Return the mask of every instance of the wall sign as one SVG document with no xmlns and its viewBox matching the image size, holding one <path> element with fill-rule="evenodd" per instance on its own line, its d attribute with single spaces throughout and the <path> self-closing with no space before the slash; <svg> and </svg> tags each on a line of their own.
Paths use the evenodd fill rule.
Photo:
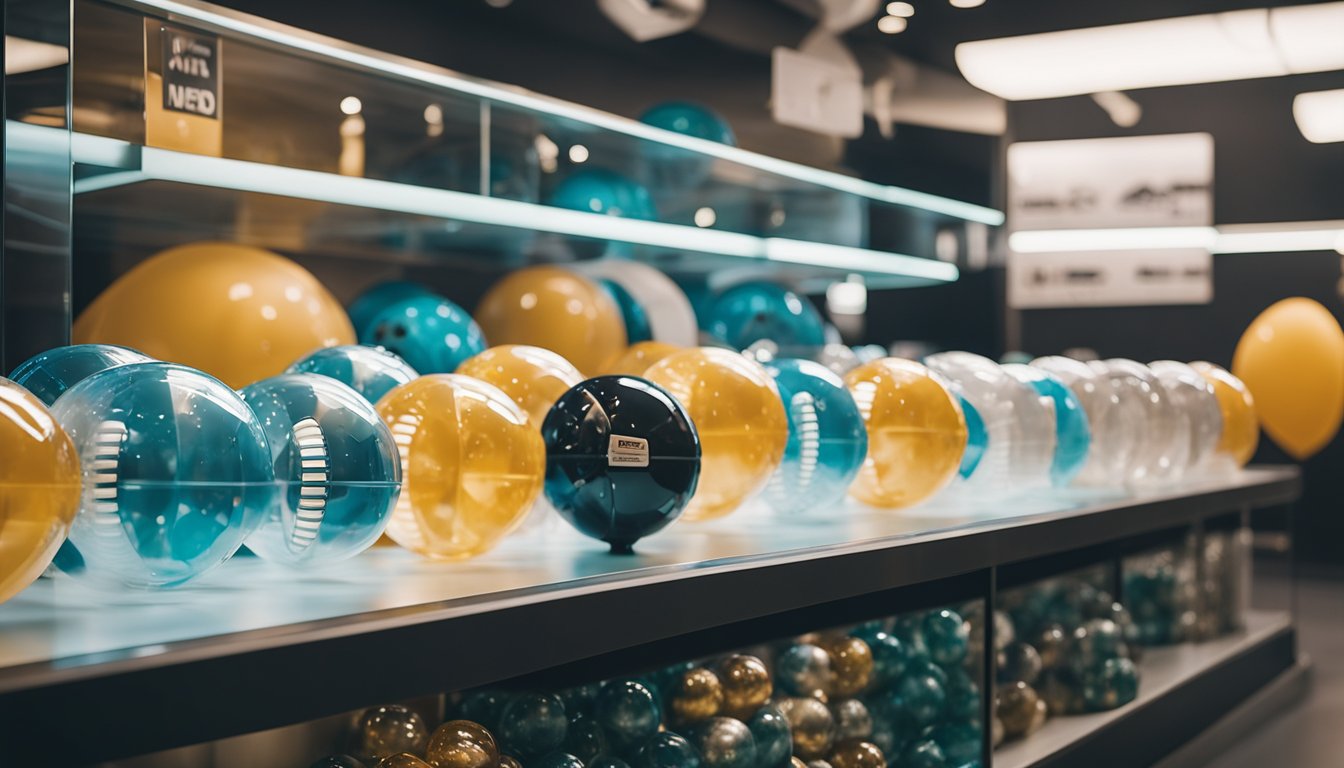
<svg viewBox="0 0 1344 768">
<path fill-rule="evenodd" d="M 145 19 L 145 101 L 145 141 L 147 145 L 171 150 L 216 156 L 222 155 L 224 95 L 224 76 L 222 71 L 223 43 L 219 36 L 167 25 L 156 19 Z"/>
<path fill-rule="evenodd" d="M 163 106 L 165 110 L 189 113 L 211 118 L 218 118 L 219 95 L 218 37 L 182 30 L 164 26 L 161 34 L 163 70 Z"/>
</svg>

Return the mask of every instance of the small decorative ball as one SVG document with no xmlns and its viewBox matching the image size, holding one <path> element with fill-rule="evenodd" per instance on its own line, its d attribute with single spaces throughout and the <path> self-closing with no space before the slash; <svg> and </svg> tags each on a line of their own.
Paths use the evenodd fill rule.
<svg viewBox="0 0 1344 768">
<path fill-rule="evenodd" d="M 662 710 L 657 699 L 647 686 L 635 680 L 620 680 L 605 683 L 598 697 L 596 707 L 596 718 L 618 749 L 623 751 L 644 743 L 658 731 L 662 720 Z"/>
<path fill-rule="evenodd" d="M 576 756 L 561 752 L 553 752 L 528 761 L 529 768 L 585 768 L 584 763 Z"/>
<path fill-rule="evenodd" d="M 345 345 L 318 350 L 297 361 L 288 369 L 288 373 L 310 373 L 329 377 L 348 385 L 371 403 L 376 404 L 382 397 L 393 389 L 418 377 L 420 374 L 399 356 L 383 348 L 364 345 Z"/>
<path fill-rule="evenodd" d="M 873 659 L 873 669 L 869 688 L 876 690 L 883 689 L 891 685 L 904 673 L 907 657 L 907 651 L 899 639 L 879 627 L 856 629 L 852 634 L 862 640 L 869 646 Z"/>
<path fill-rule="evenodd" d="M 368 709 L 360 717 L 354 728 L 354 737 L 351 751 L 367 760 L 379 760 L 400 753 L 421 753 L 427 748 L 431 732 L 417 713 L 401 705 L 385 705 Z"/>
<path fill-rule="evenodd" d="M 353 557 L 368 548 L 381 536 L 396 503 L 400 487 L 400 464 L 394 437 L 371 404 L 351 388 L 326 376 L 300 373 L 272 377 L 246 387 L 239 393 L 257 416 L 267 436 L 280 493 L 256 531 L 246 540 L 250 549 L 261 558 L 294 566 L 335 562 Z"/>
<path fill-rule="evenodd" d="M 403 752 L 386 757 L 377 763 L 377 768 L 434 768 L 430 764 L 412 754 Z"/>
<path fill-rule="evenodd" d="M 500 760 L 499 748 L 492 734 L 478 723 L 461 720 L 453 720 L 440 725 L 431 735 L 425 752 L 427 761 L 436 768 L 494 768 Z"/>
<path fill-rule="evenodd" d="M 500 716 L 509 702 L 513 698 L 513 694 L 499 689 L 483 688 L 465 693 L 456 708 L 457 719 L 468 720 L 481 724 L 488 730 L 497 730 Z"/>
<path fill-rule="evenodd" d="M 937 742 L 930 739 L 925 739 L 912 743 L 904 750 L 898 763 L 903 768 L 946 768 L 946 758 L 941 747 Z"/>
<path fill-rule="evenodd" d="M 1023 642 L 1014 642 L 998 653 L 997 672 L 999 682 L 1021 681 L 1034 685 L 1043 669 L 1043 662 L 1041 657 L 1033 646 Z"/>
<path fill-rule="evenodd" d="M 404 299 L 383 309 L 360 332 L 360 341 L 365 344 L 381 346 L 398 355 L 421 374 L 453 373 L 467 359 L 485 350 L 486 342 L 479 326 L 461 307 L 443 297 L 427 294 Z"/>
<path fill-rule="evenodd" d="M 47 409 L 33 394 L 4 378 L 0 378 L 0 527 L 4 542 L 0 549 L 0 604 L 20 592 L 40 576 L 61 548 L 81 506 L 81 459 L 71 438 Z M 62 568 L 79 561 L 63 559 L 59 561 Z"/>
<path fill-rule="evenodd" d="M 508 755 L 500 755 L 499 768 L 523 768 L 521 763 L 518 759 Z"/>
<path fill-rule="evenodd" d="M 353 757 L 346 755 L 329 755 L 321 758 L 311 764 L 310 768 L 368 768 L 363 762 Z"/>
<path fill-rule="evenodd" d="M 1050 624 L 1045 627 L 1030 644 L 1038 653 L 1043 671 L 1053 669 L 1061 665 L 1070 639 L 1060 624 Z"/>
<path fill-rule="evenodd" d="M 715 717 L 691 726 L 687 732 L 687 738 L 700 754 L 705 768 L 756 768 L 758 757 L 755 740 L 749 727 L 735 718 Z"/>
<path fill-rule="evenodd" d="M 928 736 L 939 745 L 949 766 L 963 766 L 974 761 L 978 761 L 981 756 L 982 731 L 977 720 L 969 722 L 947 722 L 934 727 Z"/>
<path fill-rule="evenodd" d="M 784 698 L 776 703 L 788 721 L 793 739 L 794 754 L 807 760 L 820 759 L 829 753 L 834 739 L 834 722 L 829 709 L 819 700 L 806 697 Z"/>
<path fill-rule="evenodd" d="M 664 731 L 656 734 L 643 743 L 635 753 L 632 764 L 633 768 L 700 768 L 702 763 L 699 755 L 689 741 L 675 733 Z"/>
<path fill-rule="evenodd" d="M 867 437 L 862 417 L 854 400 L 838 376 L 820 364 L 806 360 L 782 359 L 765 366 L 775 380 L 787 413 L 789 434 L 782 460 L 766 487 L 765 496 L 775 510 L 789 514 L 797 514 L 809 510 L 827 510 L 842 502 L 866 455 Z"/>
<path fill-rule="evenodd" d="M 464 559 L 487 551 L 523 520 L 541 490 L 546 452 L 539 433 L 513 401 L 493 386 L 465 376 L 442 374 L 421 377 L 392 391 L 378 403 L 377 410 L 396 438 L 402 467 L 402 492 L 387 528 L 388 536 L 399 544 L 422 555 L 442 559 Z"/>
<path fill-rule="evenodd" d="M 779 707 L 773 704 L 764 704 L 746 721 L 756 743 L 758 759 L 757 765 L 761 768 L 781 768 L 788 762 L 793 750 L 793 745 L 791 729 L 788 721 Z"/>
<path fill-rule="evenodd" d="M 930 497 L 949 482 L 958 469 L 967 440 L 966 422 L 956 399 L 934 374 L 917 363 L 893 358 L 885 358 L 854 368 L 844 378 L 864 421 L 868 438 L 867 456 L 849 492 L 861 501 L 875 507 L 891 508 L 906 507 Z"/>
<path fill-rule="evenodd" d="M 833 768 L 886 768 L 886 759 L 881 749 L 870 742 L 854 739 L 840 742 L 834 746 L 827 759 Z"/>
<path fill-rule="evenodd" d="M 872 735 L 873 727 L 873 719 L 866 706 L 861 700 L 852 698 L 831 702 L 829 705 L 835 725 L 835 732 L 837 741 L 843 741 L 867 739 Z"/>
<path fill-rule="evenodd" d="M 706 520 L 728 515 L 761 489 L 778 466 L 788 439 L 787 417 L 774 382 L 764 368 L 742 356 L 723 349 L 703 348 L 682 351 L 659 362 L 646 371 L 646 378 L 668 391 L 685 409 L 699 434 L 702 448 L 701 476 L 695 494 L 683 515 L 689 520 Z"/>
<path fill-rule="evenodd" d="M 747 718 L 768 702 L 773 692 L 773 686 L 768 668 L 758 657 L 745 655 L 733 655 L 722 660 L 717 669 L 724 695 L 723 714 L 740 719 Z"/>
<path fill-rule="evenodd" d="M 807 697 L 824 696 L 830 693 L 834 677 L 831 667 L 831 656 L 824 650 L 814 645 L 804 643 L 791 646 L 776 657 L 775 684 L 778 690 L 786 695 Z"/>
<path fill-rule="evenodd" d="M 527 759 L 549 754 L 560 747 L 566 736 L 568 725 L 568 718 L 562 701 L 557 696 L 547 693 L 526 693 L 513 699 L 501 714 L 499 730 L 500 744 L 504 750 Z"/>
<path fill-rule="evenodd" d="M 819 646 L 830 656 L 830 668 L 832 673 L 830 693 L 838 697 L 848 697 L 857 695 L 869 685 L 873 669 L 873 659 L 871 651 L 863 640 L 850 636 L 830 636 L 822 639 Z"/>
<path fill-rule="evenodd" d="M 1081 690 L 1082 701 L 1088 709 L 1095 711 L 1110 710 L 1131 702 L 1136 698 L 1140 682 L 1138 669 L 1129 658 L 1111 658 L 1082 673 Z"/>
<path fill-rule="evenodd" d="M 89 376 L 107 369 L 131 363 L 152 362 L 152 358 L 126 347 L 104 344 L 79 344 L 55 348 L 39 354 L 20 364 L 8 375 L 10 380 L 28 390 L 47 406 L 51 405 L 68 389 Z"/>
<path fill-rule="evenodd" d="M 492 384 L 514 400 L 538 429 L 556 401 L 570 389 L 582 381 L 583 377 L 576 368 L 561 356 L 549 350 L 525 345 L 503 345 L 488 349 L 463 362 L 456 372 Z"/>
<path fill-rule="evenodd" d="M 709 309 L 705 329 L 717 339 L 739 350 L 745 349 L 760 339 L 768 339 L 784 349 L 822 347 L 826 342 L 824 320 L 811 301 L 781 286 L 764 282 L 747 282 L 729 288 L 716 298 Z"/>
<path fill-rule="evenodd" d="M 576 686 L 559 691 L 558 694 L 565 703 L 567 713 L 572 720 L 581 717 L 591 717 L 594 711 L 598 695 L 601 689 L 601 684 L 594 683 Z"/>
<path fill-rule="evenodd" d="M 574 755 L 586 763 L 600 755 L 609 753 L 610 745 L 603 729 L 591 716 L 576 717 L 566 704 L 566 710 L 571 720 L 562 748 L 564 752 Z"/>
<path fill-rule="evenodd" d="M 630 346 L 623 352 L 603 367 L 602 373 L 606 375 L 619 375 L 641 377 L 653 365 L 663 359 L 683 350 L 685 348 L 657 341 L 641 341 Z"/>
<path fill-rule="evenodd" d="M 636 541 L 662 529 L 680 516 L 698 487 L 701 470 L 701 446 L 696 428 L 679 402 L 656 385 L 642 379 L 620 376 L 601 376 L 580 383 L 561 396 L 540 426 L 546 452 L 546 497 L 563 518 L 584 534 L 608 543 L 615 552 L 629 552 Z"/>
<path fill-rule="evenodd" d="M 1025 682 L 1017 681 L 1006 685 L 1000 686 L 996 694 L 995 711 L 998 718 L 1002 721 L 1006 738 L 1010 740 L 1024 737 L 1032 731 L 1037 712 L 1038 705 L 1043 705 L 1034 689 Z"/>
<path fill-rule="evenodd" d="M 946 703 L 946 692 L 941 678 L 931 670 L 937 669 L 931 665 L 910 665 L 905 676 L 900 679 L 892 690 L 891 695 L 916 723 L 922 726 L 930 725 L 942 716 Z"/>
<path fill-rule="evenodd" d="M 1043 672 L 1037 687 L 1038 695 L 1046 703 L 1049 716 L 1058 716 L 1076 714 L 1084 711 L 1084 703 L 1081 691 L 1081 685 L 1077 675 L 1071 668 L 1062 666 Z"/>
<path fill-rule="evenodd" d="M 697 668 L 686 672 L 679 678 L 668 693 L 668 704 L 672 718 L 676 723 L 685 724 L 695 723 L 717 715 L 722 707 L 724 698 L 723 690 L 718 677 L 711 670 L 704 668 Z"/>
<path fill-rule="evenodd" d="M 969 628 L 960 615 L 950 610 L 943 609 L 927 613 L 922 620 L 922 633 L 929 650 L 930 657 L 935 663 L 946 666 L 960 663 L 967 655 L 969 636 Z"/>
<path fill-rule="evenodd" d="M 375 285 L 361 293 L 346 309 L 353 326 L 357 332 L 367 327 L 372 319 L 387 307 L 406 299 L 432 294 L 427 288 L 420 284 L 408 281 L 386 281 Z"/>
<path fill-rule="evenodd" d="M 547 266 L 537 266 L 514 271 L 491 288 L 477 307 L 477 318 L 491 343 L 532 345 L 554 351 L 587 375 L 592 375 L 623 351 L 627 342 L 620 310 L 611 296 L 594 281 L 568 270 Z"/>
<path fill-rule="evenodd" d="M 52 414 L 66 430 L 80 456 L 84 486 L 81 511 L 71 527 L 70 539 L 83 558 L 83 568 L 75 572 L 98 584 L 118 583 L 136 587 L 162 587 L 180 585 L 213 569 L 233 555 L 275 501 L 274 469 L 266 436 L 256 416 L 240 397 L 217 379 L 183 366 L 157 362 L 122 365 L 90 376 L 66 392 L 52 408 Z"/>
<path fill-rule="evenodd" d="M 1071 655 L 1070 661 L 1076 665 L 1085 668 L 1097 667 L 1106 660 L 1123 656 L 1127 652 L 1122 631 L 1117 623 L 1108 619 L 1093 619 L 1075 629 L 1070 643 Z"/>
<path fill-rule="evenodd" d="M 943 684 L 946 696 L 945 715 L 948 719 L 978 720 L 980 715 L 981 696 L 980 685 L 962 667 L 955 667 L 947 670 L 947 681 Z"/>
<path fill-rule="evenodd" d="M 617 757 L 607 755 L 603 755 L 584 762 L 585 768 L 631 768 L 624 760 Z"/>
<path fill-rule="evenodd" d="M 790 758 L 790 764 L 791 768 L 808 768 L 808 764 L 799 758 L 794 756 Z"/>
</svg>

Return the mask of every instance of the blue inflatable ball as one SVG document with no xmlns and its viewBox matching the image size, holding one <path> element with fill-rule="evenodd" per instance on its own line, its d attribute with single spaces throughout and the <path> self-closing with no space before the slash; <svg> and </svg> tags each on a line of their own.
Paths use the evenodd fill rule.
<svg viewBox="0 0 1344 768">
<path fill-rule="evenodd" d="M 390 306 L 406 299 L 421 296 L 432 295 L 430 291 L 420 284 L 408 281 L 388 281 L 373 286 L 356 298 L 347 309 L 353 327 L 359 332 L 368 326 L 374 317 Z"/>
<path fill-rule="evenodd" d="M 958 664 L 966 657 L 969 646 L 969 629 L 960 615 L 947 608 L 928 612 L 922 619 L 922 633 L 931 659 L 937 664 L 944 667 Z"/>
<path fill-rule="evenodd" d="M 272 459 L 265 434 L 254 412 L 225 384 L 204 373 L 176 364 L 152 362 L 123 365 L 94 374 L 68 390 L 52 407 L 52 412 L 74 441 L 83 465 L 84 496 L 69 537 L 84 559 L 84 568 L 74 571 L 94 584 L 119 584 L 137 587 L 174 587 L 198 577 L 230 558 L 260 523 L 274 501 L 276 489 Z"/>
<path fill-rule="evenodd" d="M 569 721 L 562 700 L 553 694 L 534 692 L 517 695 L 506 705 L 501 714 L 497 734 L 501 751 L 523 758 L 534 758 L 550 754 L 559 748 L 566 738 Z M 557 762 L 556 768 L 562 768 Z"/>
<path fill-rule="evenodd" d="M 782 359 L 766 365 L 774 378 L 787 411 L 789 434 L 782 461 L 766 487 L 765 495 L 773 508 L 787 514 L 828 510 L 844 500 L 851 482 L 863 464 L 867 448 L 866 428 L 856 403 L 838 376 L 821 364 L 806 360 Z"/>
<path fill-rule="evenodd" d="M 658 220 L 658 212 L 649 190 L 639 183 L 608 169 L 597 167 L 584 167 L 570 173 L 555 186 L 548 199 L 548 204 L 560 208 L 648 221 Z"/>
<path fill-rule="evenodd" d="M 989 443 L 989 433 L 982 416 L 974 406 L 961 392 L 959 387 L 952 387 L 964 415 L 967 428 L 967 442 L 957 474 L 963 479 L 969 479 L 975 472 L 988 449 Z"/>
<path fill-rule="evenodd" d="M 689 741 L 678 734 L 668 731 L 658 733 L 642 744 L 634 755 L 632 764 L 633 768 L 701 768 L 701 758 Z"/>
<path fill-rule="evenodd" d="M 736 719 L 724 717 L 714 717 L 689 727 L 686 737 L 699 753 L 705 768 L 756 768 L 758 759 L 757 747 L 752 732 L 747 725 Z"/>
<path fill-rule="evenodd" d="M 922 668 L 915 667 L 909 670 L 906 675 L 899 679 L 889 694 L 892 700 L 887 708 L 903 710 L 920 727 L 931 725 L 941 717 L 944 711 L 946 694 L 940 678 L 926 667 Z"/>
<path fill-rule="evenodd" d="M 780 709 L 774 704 L 765 704 L 756 711 L 747 724 L 754 739 L 757 753 L 757 768 L 780 768 L 788 763 L 793 749 L 791 730 L 788 720 Z"/>
<path fill-rule="evenodd" d="M 697 138 L 733 146 L 737 143 L 733 130 L 724 118 L 706 106 L 694 103 L 672 101 L 656 105 L 647 110 L 639 119 L 643 123 L 674 132 Z"/>
<path fill-rule="evenodd" d="M 370 402 L 340 381 L 316 374 L 296 373 L 264 379 L 241 390 L 242 397 L 258 417 L 266 433 L 280 490 L 278 500 L 246 543 L 254 553 L 265 559 L 296 566 L 341 561 L 364 551 L 381 536 L 396 503 L 400 486 L 400 462 L 392 434 Z"/>
<path fill-rule="evenodd" d="M 603 278 L 598 281 L 601 286 L 613 299 L 620 310 L 625 326 L 628 344 L 632 344 L 653 339 L 652 327 L 646 311 L 622 285 L 610 279 Z"/>
<path fill-rule="evenodd" d="M 862 640 L 869 646 L 873 659 L 873 669 L 871 679 L 871 689 L 878 691 L 884 690 L 903 675 L 906 667 L 908 652 L 897 637 L 887 632 L 880 625 L 859 628 L 850 634 Z"/>
<path fill-rule="evenodd" d="M 648 741 L 658 730 L 662 721 L 662 709 L 653 692 L 641 682 L 636 680 L 615 680 L 604 684 L 596 702 L 596 720 L 604 729 L 618 751 L 624 753 Z"/>
<path fill-rule="evenodd" d="M 462 362 L 486 349 L 486 343 L 481 329 L 465 310 L 447 299 L 432 295 L 423 295 L 402 300 L 383 309 L 361 330 L 360 341 L 365 344 L 381 346 L 398 355 L 421 374 L 452 373 Z"/>
<path fill-rule="evenodd" d="M 1056 448 L 1050 471 L 1052 484 L 1057 487 L 1068 486 L 1086 463 L 1091 442 L 1091 432 L 1085 411 L 1077 397 L 1059 377 L 1041 368 L 1018 364 L 1003 365 L 1004 370 L 1033 389 L 1042 397 L 1052 403 L 1055 416 L 1056 434 Z"/>
<path fill-rule="evenodd" d="M 286 372 L 293 373 L 310 373 L 332 378 L 352 388 L 372 404 L 376 404 L 387 392 L 418 377 L 419 373 L 401 357 L 383 348 L 365 345 L 344 345 L 320 349 L 294 363 Z"/>
<path fill-rule="evenodd" d="M 610 544 L 614 552 L 628 553 L 637 540 L 660 530 L 678 518 L 695 491 L 699 476 L 701 448 L 697 432 L 680 403 L 659 387 L 642 379 L 623 376 L 603 376 L 583 381 L 561 396 L 542 422 L 541 430 L 547 453 L 545 492 L 549 502 L 565 520 L 584 534 Z"/>
<path fill-rule="evenodd" d="M 725 291 L 716 298 L 710 308 L 706 330 L 715 338 L 737 349 L 744 349 L 760 339 L 772 341 L 782 349 L 822 347 L 825 343 L 825 324 L 818 310 L 807 298 L 781 286 L 764 282 L 747 282 L 735 286 Z"/>
<path fill-rule="evenodd" d="M 970 721 L 979 719 L 981 702 L 980 685 L 963 668 L 954 667 L 947 670 L 947 679 L 944 685 L 946 697 L 946 715 L 949 719 Z"/>
</svg>

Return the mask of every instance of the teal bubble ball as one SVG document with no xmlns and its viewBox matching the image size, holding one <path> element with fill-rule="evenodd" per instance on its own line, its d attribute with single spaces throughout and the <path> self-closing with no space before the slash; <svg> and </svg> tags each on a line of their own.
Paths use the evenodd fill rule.
<svg viewBox="0 0 1344 768">
<path fill-rule="evenodd" d="M 365 345 L 344 345 L 318 350 L 297 361 L 288 369 L 288 373 L 310 373 L 329 377 L 349 386 L 371 403 L 376 404 L 382 397 L 393 389 L 418 377 L 419 373 L 401 357 L 383 348 Z"/>
<path fill-rule="evenodd" d="M 714 338 L 739 350 L 745 349 L 758 340 L 770 340 L 783 349 L 820 347 L 826 344 L 824 319 L 809 299 L 774 283 L 752 281 L 733 286 L 717 296 L 709 308 L 703 326 Z"/>
<path fill-rule="evenodd" d="M 360 343 L 384 347 L 400 357 L 421 374 L 453 373 L 462 362 L 486 349 L 486 341 L 480 328 L 465 310 L 447 299 L 431 295 L 423 295 L 402 300 L 383 309 L 360 331 Z"/>
<path fill-rule="evenodd" d="M 368 326 L 372 319 L 388 307 L 406 299 L 432 294 L 429 290 L 420 284 L 408 281 L 387 281 L 373 286 L 362 293 L 346 308 L 352 324 L 357 332 Z"/>
<path fill-rule="evenodd" d="M 839 377 L 822 365 L 808 360 L 780 359 L 766 365 L 775 381 L 787 412 L 789 434 L 781 463 L 766 486 L 765 497 L 773 509 L 786 514 L 800 514 L 806 511 L 829 511 L 844 500 L 850 485 L 863 463 L 867 450 L 867 435 L 863 418 L 853 398 Z"/>
</svg>

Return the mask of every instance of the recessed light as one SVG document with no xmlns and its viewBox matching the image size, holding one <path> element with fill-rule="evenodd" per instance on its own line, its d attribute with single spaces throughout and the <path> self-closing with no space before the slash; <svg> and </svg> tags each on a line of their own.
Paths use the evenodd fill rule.
<svg viewBox="0 0 1344 768">
<path fill-rule="evenodd" d="M 887 14 L 897 17 L 906 18 L 912 17 L 915 13 L 915 8 L 910 2 L 889 2 L 886 7 Z"/>
<path fill-rule="evenodd" d="M 906 19 L 898 16 L 884 16 L 878 20 L 877 25 L 880 32 L 887 34 L 897 34 L 906 30 L 908 23 Z"/>
</svg>

